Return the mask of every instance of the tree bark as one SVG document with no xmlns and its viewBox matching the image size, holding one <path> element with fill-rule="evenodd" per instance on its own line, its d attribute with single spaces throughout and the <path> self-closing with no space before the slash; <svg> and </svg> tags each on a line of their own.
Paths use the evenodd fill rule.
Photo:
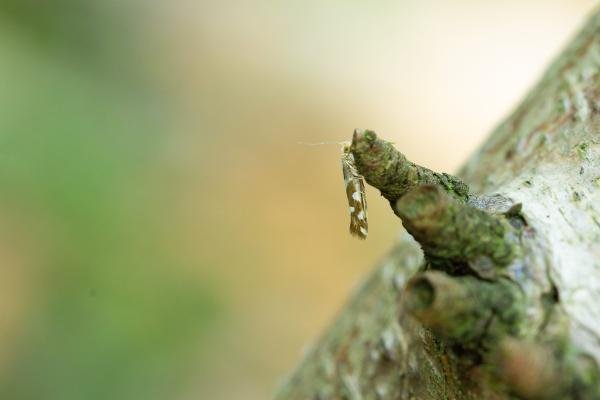
<svg viewBox="0 0 600 400">
<path fill-rule="evenodd" d="M 400 217 L 407 231 L 357 292 L 320 340 L 315 344 L 276 395 L 276 399 L 511 399 L 600 399 L 600 11 L 593 16 L 517 108 L 492 134 L 486 143 L 468 161 L 456 178 L 413 165 L 371 132 L 355 132 L 352 148 L 359 172 L 389 200 L 395 214 Z"/>
</svg>

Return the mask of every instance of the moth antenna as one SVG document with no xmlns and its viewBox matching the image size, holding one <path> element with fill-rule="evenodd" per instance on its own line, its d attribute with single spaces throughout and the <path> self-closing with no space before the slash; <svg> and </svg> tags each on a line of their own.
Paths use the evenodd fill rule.
<svg viewBox="0 0 600 400">
<path fill-rule="evenodd" d="M 327 141 L 323 142 L 298 142 L 296 143 L 300 145 L 311 146 L 316 146 L 333 144 L 342 145 L 343 145 L 349 142 L 347 141 L 343 141 L 339 142 L 333 141 Z"/>
</svg>

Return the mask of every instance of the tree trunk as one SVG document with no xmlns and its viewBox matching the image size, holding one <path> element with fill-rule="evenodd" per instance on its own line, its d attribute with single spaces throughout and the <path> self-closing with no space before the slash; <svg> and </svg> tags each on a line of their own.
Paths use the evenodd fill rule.
<svg viewBox="0 0 600 400">
<path fill-rule="evenodd" d="M 382 192 L 407 230 L 294 372 L 277 394 L 276 399 L 509 399 L 600 399 L 600 73 L 600 13 L 596 13 L 514 112 L 496 130 L 459 173 L 460 179 L 414 165 L 371 131 L 356 131 L 351 148 L 359 174 Z"/>
</svg>

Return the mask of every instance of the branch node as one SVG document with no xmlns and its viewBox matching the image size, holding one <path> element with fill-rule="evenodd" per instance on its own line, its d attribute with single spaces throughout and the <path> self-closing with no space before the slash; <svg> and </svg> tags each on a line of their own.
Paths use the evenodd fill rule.
<svg viewBox="0 0 600 400">
<path fill-rule="evenodd" d="M 423 185 L 415 188 L 398 200 L 395 206 L 395 212 L 402 220 L 404 227 L 421 245 L 427 258 L 434 265 L 443 269 L 456 268 L 456 265 L 466 265 L 484 278 L 494 278 L 496 266 L 504 267 L 510 263 L 514 256 L 514 247 L 507 236 L 511 228 L 504 220 L 458 201 L 437 185 Z"/>
<path fill-rule="evenodd" d="M 429 271 L 415 276 L 407 283 L 403 299 L 403 303 L 407 311 L 417 319 L 421 324 L 429 329 L 437 336 L 450 342 L 480 348 L 492 347 L 499 337 L 516 332 L 521 316 L 521 311 L 518 307 L 518 292 L 513 285 L 505 281 L 489 282 L 480 280 L 474 277 L 452 277 L 442 272 L 436 271 Z"/>
<path fill-rule="evenodd" d="M 527 340 L 512 338 L 505 338 L 501 342 L 496 355 L 497 370 L 501 380 L 510 388 L 512 392 L 525 399 L 560 400 L 568 398 L 587 399 L 593 399 L 600 398 L 600 370 L 591 358 L 579 353 L 568 345 L 552 342 L 538 343 Z"/>
</svg>

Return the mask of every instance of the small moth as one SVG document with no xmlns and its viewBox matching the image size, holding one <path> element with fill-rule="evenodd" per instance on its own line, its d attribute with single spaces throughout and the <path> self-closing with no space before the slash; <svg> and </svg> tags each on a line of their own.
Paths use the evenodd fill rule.
<svg viewBox="0 0 600 400">
<path fill-rule="evenodd" d="M 355 163 L 354 157 L 350 150 L 350 143 L 344 143 L 342 149 L 341 161 L 346 193 L 349 205 L 350 221 L 349 231 L 353 236 L 357 236 L 360 239 L 366 239 L 368 233 L 367 210 L 364 177 L 358 173 Z"/>
</svg>

